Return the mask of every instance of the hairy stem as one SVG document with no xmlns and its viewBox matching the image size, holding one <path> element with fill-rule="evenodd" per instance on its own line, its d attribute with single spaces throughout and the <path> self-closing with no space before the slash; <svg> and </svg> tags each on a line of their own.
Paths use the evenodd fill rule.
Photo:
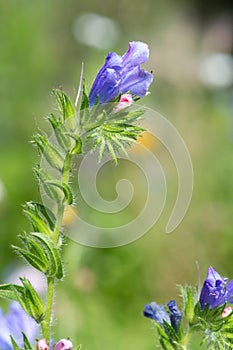
<svg viewBox="0 0 233 350">
<path fill-rule="evenodd" d="M 52 315 L 53 299 L 54 295 L 55 279 L 53 278 L 48 278 L 47 281 L 47 296 L 46 307 L 45 316 L 44 320 L 42 324 L 42 330 L 43 336 L 49 344 L 50 340 L 50 336 L 51 322 Z"/>
<path fill-rule="evenodd" d="M 52 314 L 53 308 L 53 303 L 55 287 L 55 278 L 47 278 L 47 295 L 46 308 L 44 320 L 41 325 L 43 337 L 45 338 L 48 344 L 50 343 L 51 333 Z M 58 203 L 57 211 L 56 222 L 54 229 L 52 238 L 55 244 L 59 244 L 59 240 L 64 212 L 65 207 L 65 203 Z M 64 161 L 64 165 L 62 173 L 62 180 L 61 178 L 62 183 L 68 184 L 69 182 L 71 167 L 72 154 L 68 153 L 67 154 Z"/>
</svg>

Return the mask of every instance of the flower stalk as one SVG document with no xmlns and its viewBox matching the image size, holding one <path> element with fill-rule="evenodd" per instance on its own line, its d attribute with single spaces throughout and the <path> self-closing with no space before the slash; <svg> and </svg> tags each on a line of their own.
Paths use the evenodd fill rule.
<svg viewBox="0 0 233 350">
<path fill-rule="evenodd" d="M 74 204 L 74 194 L 70 182 L 73 157 L 90 151 L 98 151 L 100 160 L 104 152 L 109 152 L 116 164 L 118 152 L 126 152 L 126 148 L 136 141 L 143 129 L 135 124 L 141 118 L 144 112 L 143 108 L 131 110 L 130 106 L 133 102 L 145 96 L 153 79 L 152 74 L 142 69 L 140 65 L 148 60 L 149 50 L 146 44 L 139 42 L 131 42 L 128 49 L 124 55 L 120 56 L 113 52 L 109 53 L 105 63 L 98 73 L 89 94 L 83 80 L 83 68 L 77 95 L 74 104 L 62 90 L 54 90 L 53 94 L 57 104 L 59 115 L 51 113 L 48 119 L 53 131 L 53 139 L 43 133 L 39 133 L 33 137 L 32 143 L 36 146 L 39 151 L 41 162 L 34 169 L 44 197 L 54 204 L 49 208 L 43 204 L 31 201 L 25 204 L 24 213 L 32 225 L 32 230 L 19 236 L 24 247 L 13 246 L 14 250 L 19 254 L 31 265 L 45 275 L 47 282 L 47 294 L 45 304 L 28 279 L 21 278 L 21 286 L 13 284 L 0 285 L 0 297 L 18 301 L 23 309 L 40 327 L 43 338 L 37 341 L 37 350 L 46 350 L 50 348 L 53 308 L 56 283 L 62 280 L 64 273 L 64 268 L 61 256 L 63 241 L 63 229 L 62 225 L 65 207 Z M 33 338 L 29 340 L 24 333 L 20 340 L 10 337 L 14 350 L 32 350 Z M 68 339 L 62 339 L 55 345 L 54 350 L 73 350 L 73 343 Z"/>
</svg>

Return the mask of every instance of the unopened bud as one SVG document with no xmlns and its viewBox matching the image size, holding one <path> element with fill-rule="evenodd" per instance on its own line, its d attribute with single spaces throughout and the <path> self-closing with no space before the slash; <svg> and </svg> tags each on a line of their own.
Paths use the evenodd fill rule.
<svg viewBox="0 0 233 350">
<path fill-rule="evenodd" d="M 232 313 L 232 308 L 229 306 L 227 307 L 223 310 L 221 317 L 222 315 L 222 318 L 224 318 L 228 316 Z"/>
<path fill-rule="evenodd" d="M 115 112 L 118 112 L 120 110 L 130 106 L 132 103 L 133 102 L 132 95 L 128 94 L 123 94 L 120 99 L 120 100 L 115 109 Z"/>
<path fill-rule="evenodd" d="M 73 345 L 71 341 L 68 339 L 61 339 L 55 346 L 54 350 L 71 350 L 73 349 Z"/>
<path fill-rule="evenodd" d="M 49 350 L 49 348 L 48 344 L 47 344 L 45 339 L 40 339 L 39 341 L 38 339 L 37 345 L 37 349 L 40 350 Z"/>
</svg>

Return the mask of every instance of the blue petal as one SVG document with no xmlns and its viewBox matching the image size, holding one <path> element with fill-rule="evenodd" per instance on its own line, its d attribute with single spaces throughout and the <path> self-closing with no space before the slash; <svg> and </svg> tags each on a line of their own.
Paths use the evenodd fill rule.
<svg viewBox="0 0 233 350">
<path fill-rule="evenodd" d="M 227 280 L 227 278 L 223 278 L 216 270 L 214 270 L 212 266 L 210 266 L 207 273 L 206 280 L 207 281 L 214 286 L 221 283 L 225 284 Z"/>
<path fill-rule="evenodd" d="M 113 92 L 112 88 L 116 82 L 119 77 L 117 73 L 118 71 L 119 73 L 121 69 L 122 57 L 113 52 L 110 52 L 106 58 L 106 60 L 104 64 L 97 75 L 95 80 L 92 86 L 89 96 L 89 101 L 91 108 L 95 103 L 97 98 L 100 97 L 100 101 L 101 103 L 111 99 L 116 96 Z M 108 100 L 107 97 L 108 97 L 107 92 L 107 84 L 110 84 L 109 91 L 110 89 L 110 97 Z M 104 95 L 102 99 L 102 94 L 104 90 L 105 97 Z"/>
<path fill-rule="evenodd" d="M 104 103 L 109 101 L 118 95 L 119 91 L 119 81 L 120 83 L 119 76 L 117 72 L 117 71 L 111 68 L 106 68 L 105 70 L 95 83 L 95 85 L 93 89 L 92 87 L 89 97 L 89 101 L 91 108 L 94 104 L 99 96 L 99 101 L 100 103 Z"/>
<path fill-rule="evenodd" d="M 131 42 L 127 51 L 122 57 L 113 52 L 109 53 L 104 64 L 97 75 L 90 92 L 89 97 L 89 102 L 91 107 L 95 104 L 98 98 L 100 103 L 108 102 L 117 97 L 120 93 L 124 93 L 130 91 L 131 93 L 140 97 L 144 97 L 153 79 L 153 75 L 150 73 L 140 69 L 140 65 L 148 60 L 149 54 L 149 50 L 147 44 L 140 42 Z"/>
<path fill-rule="evenodd" d="M 149 57 L 149 50 L 148 45 L 142 42 L 136 41 L 134 41 L 129 43 L 129 47 L 127 51 L 122 57 L 123 61 L 122 63 L 123 67 L 131 67 L 138 66 L 143 63 L 147 62 Z"/>
<path fill-rule="evenodd" d="M 22 331 L 26 334 L 30 342 L 34 342 L 39 330 L 38 324 L 30 317 L 26 313 L 17 302 L 13 302 L 10 307 L 9 313 L 7 315 L 3 315 L 1 308 L 0 311 L 0 349 L 8 350 L 12 350 L 12 345 L 10 335 L 12 335 L 14 339 L 19 346 L 23 346 L 23 340 Z"/>
<path fill-rule="evenodd" d="M 13 336 L 17 344 L 23 345 L 23 341 L 22 332 L 24 332 L 27 336 L 30 342 L 34 341 L 36 336 L 38 333 L 38 326 L 36 322 L 30 317 L 26 314 L 26 313 L 17 302 L 13 302 L 11 305 L 10 310 L 6 318 L 8 321 L 9 328 L 10 332 Z"/>
<path fill-rule="evenodd" d="M 125 75 L 121 82 L 120 91 L 123 93 L 130 91 L 131 94 L 136 95 L 140 97 L 144 97 L 147 92 L 150 85 L 153 80 L 153 75 L 150 73 L 144 70 L 139 67 L 135 67 L 135 68 L 131 70 L 127 73 Z"/>
<path fill-rule="evenodd" d="M 143 313 L 145 317 L 151 318 L 162 325 L 163 325 L 164 321 L 164 320 L 169 323 L 170 323 L 170 319 L 168 314 L 165 310 L 163 306 L 164 305 L 158 305 L 157 303 L 153 302 L 149 304 L 147 304 L 145 305 Z"/>
<path fill-rule="evenodd" d="M 199 299 L 202 310 L 206 305 L 208 305 L 210 309 L 222 305 L 229 299 L 230 299 L 229 291 L 231 290 L 231 294 L 232 293 L 232 289 L 233 287 L 231 283 L 229 286 L 229 290 L 226 290 L 228 289 L 224 286 L 226 285 L 227 278 L 224 278 L 217 272 L 211 267 L 208 270 L 208 272 L 201 291 L 200 299 Z"/>
<path fill-rule="evenodd" d="M 178 332 L 178 328 L 180 321 L 181 323 L 182 318 L 182 314 L 178 308 L 176 303 L 175 300 L 170 300 L 167 304 L 168 307 L 170 312 L 170 318 L 172 327 L 174 328 L 176 332 Z"/>
<path fill-rule="evenodd" d="M 2 339 L 0 337 L 0 349 L 5 350 L 11 350 L 13 349 L 12 344 L 10 338 L 9 339 L 10 342 L 6 342 Z"/>
<path fill-rule="evenodd" d="M 7 350 L 12 348 L 11 345 L 11 341 L 9 336 L 10 332 L 8 325 L 8 323 L 1 309 L 0 310 L 0 349 L 5 349 Z"/>
<path fill-rule="evenodd" d="M 233 280 L 232 280 L 227 284 L 226 288 L 227 294 L 227 298 L 226 302 L 233 303 Z"/>
</svg>

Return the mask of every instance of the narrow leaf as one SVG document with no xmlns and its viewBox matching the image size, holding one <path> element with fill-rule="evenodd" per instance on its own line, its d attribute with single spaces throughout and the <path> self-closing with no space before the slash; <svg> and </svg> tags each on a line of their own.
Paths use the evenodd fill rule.
<svg viewBox="0 0 233 350">
<path fill-rule="evenodd" d="M 42 246 L 29 235 L 31 234 L 19 235 L 19 237 L 23 243 L 27 248 L 29 252 L 35 255 L 41 260 L 45 262 L 47 262 L 47 257 Z"/>
<path fill-rule="evenodd" d="M 82 99 L 81 103 L 80 110 L 84 110 L 89 108 L 89 103 L 88 94 L 87 92 L 85 80 L 83 82 L 82 95 Z"/>
<path fill-rule="evenodd" d="M 12 336 L 10 335 L 11 340 L 13 347 L 14 350 L 20 350 L 23 349 L 19 347 Z"/>
<path fill-rule="evenodd" d="M 31 222 L 33 226 L 36 230 L 37 231 L 44 233 L 48 235 L 51 235 L 52 232 L 51 231 L 47 224 L 39 217 L 38 217 L 28 210 L 24 210 L 24 213 L 28 218 Z"/>
<path fill-rule="evenodd" d="M 12 300 L 17 300 L 17 290 L 14 289 L 15 285 L 11 284 L 2 284 L 4 285 L 0 285 L 0 297 Z M 23 287 L 17 286 L 18 287 L 22 289 L 23 289 Z"/>
<path fill-rule="evenodd" d="M 55 277 L 59 279 L 63 278 L 63 268 L 60 256 L 60 253 L 57 247 L 50 237 L 47 236 L 41 233 L 34 233 L 36 232 L 30 234 L 36 239 L 43 245 L 48 256 L 49 264 L 49 269 L 47 273 L 48 278 L 49 277 Z"/>
<path fill-rule="evenodd" d="M 25 296 L 25 301 L 27 309 L 28 314 L 36 320 L 36 322 L 40 323 L 43 318 L 44 310 L 44 306 L 41 299 L 36 291 L 31 284 L 30 281 L 25 278 L 20 278 L 21 282 L 23 283 Z"/>
<path fill-rule="evenodd" d="M 33 202 L 42 215 L 45 217 L 49 225 L 52 230 L 54 229 L 56 219 L 54 214 L 53 213 L 49 208 L 44 206 L 43 204 L 35 202 Z"/>
<path fill-rule="evenodd" d="M 33 350 L 33 349 L 27 337 L 24 332 L 22 332 L 23 336 L 24 346 L 25 350 Z"/>
<path fill-rule="evenodd" d="M 29 252 L 28 251 L 16 246 L 12 245 L 12 248 L 17 252 L 31 265 L 38 270 L 42 272 L 46 272 L 48 268 L 48 264 L 46 260 L 42 260 L 36 256 L 36 255 Z"/>
<path fill-rule="evenodd" d="M 58 182 L 60 181 L 54 181 L 50 180 L 52 181 L 47 181 L 47 184 L 51 184 L 49 185 L 57 187 L 63 191 L 65 198 L 66 201 L 70 206 L 73 202 L 73 196 L 72 192 L 70 188 L 67 184 L 63 182 L 63 183 Z"/>
<path fill-rule="evenodd" d="M 54 92 L 53 93 L 57 102 L 59 110 L 63 118 L 63 121 L 74 116 L 75 114 L 75 110 L 67 95 L 66 95 L 62 90 L 56 89 L 52 91 Z"/>
<path fill-rule="evenodd" d="M 43 169 L 39 167 L 36 167 L 35 170 L 36 175 L 45 192 L 48 197 L 57 202 L 60 202 L 62 199 L 62 193 L 59 189 L 49 185 L 48 182 L 52 180 L 51 176 Z M 54 221 L 55 223 L 55 220 Z"/>
<path fill-rule="evenodd" d="M 54 130 L 56 138 L 59 144 L 64 150 L 68 152 L 71 150 L 72 146 L 72 140 L 68 137 L 66 135 L 68 131 L 68 130 L 64 124 L 52 113 L 50 117 L 48 119 L 50 122 Z"/>
</svg>

